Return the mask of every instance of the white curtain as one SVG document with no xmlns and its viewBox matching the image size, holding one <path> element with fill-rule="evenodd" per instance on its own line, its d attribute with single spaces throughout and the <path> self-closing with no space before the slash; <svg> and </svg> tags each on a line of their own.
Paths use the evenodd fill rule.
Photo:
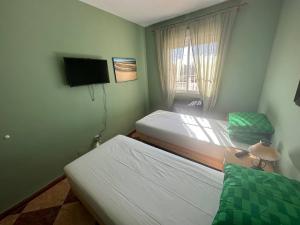
<svg viewBox="0 0 300 225">
<path fill-rule="evenodd" d="M 186 29 L 186 25 L 180 25 L 176 26 L 171 26 L 164 29 L 160 29 L 155 31 L 156 45 L 158 64 L 161 86 L 163 94 L 163 98 L 165 105 L 169 108 L 172 106 L 174 99 L 176 91 L 176 77 L 179 72 L 180 74 L 182 63 L 183 54 L 183 50 L 185 39 Z"/>
<path fill-rule="evenodd" d="M 237 7 L 236 8 L 217 14 L 205 17 L 200 20 L 190 23 L 189 28 L 192 50 L 197 78 L 198 87 L 199 93 L 203 102 L 203 107 L 204 111 L 209 111 L 213 110 L 217 100 L 218 93 L 224 61 L 224 57 L 226 53 L 231 32 L 235 19 L 237 11 Z"/>
</svg>

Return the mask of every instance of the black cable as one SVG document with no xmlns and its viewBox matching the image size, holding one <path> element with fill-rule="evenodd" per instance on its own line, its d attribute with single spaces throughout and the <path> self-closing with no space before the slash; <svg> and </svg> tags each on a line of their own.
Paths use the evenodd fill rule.
<svg viewBox="0 0 300 225">
<path fill-rule="evenodd" d="M 102 86 L 103 91 L 103 95 L 104 109 L 104 126 L 100 131 L 99 133 L 102 137 L 102 133 L 106 130 L 107 124 L 107 102 L 106 98 L 107 98 L 106 92 L 104 84 Z"/>
<path fill-rule="evenodd" d="M 94 86 L 90 85 L 88 87 L 90 96 L 92 101 L 96 100 L 95 99 L 95 93 Z"/>
</svg>

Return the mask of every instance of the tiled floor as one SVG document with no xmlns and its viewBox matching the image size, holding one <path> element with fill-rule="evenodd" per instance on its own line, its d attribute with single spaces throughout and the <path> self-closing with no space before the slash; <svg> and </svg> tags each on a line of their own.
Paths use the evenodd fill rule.
<svg viewBox="0 0 300 225">
<path fill-rule="evenodd" d="M 79 201 L 72 193 L 69 185 L 67 179 L 64 179 L 34 199 L 18 209 L 18 210 L 0 221 L 0 225 L 99 225 L 96 221 L 87 211 Z"/>
</svg>

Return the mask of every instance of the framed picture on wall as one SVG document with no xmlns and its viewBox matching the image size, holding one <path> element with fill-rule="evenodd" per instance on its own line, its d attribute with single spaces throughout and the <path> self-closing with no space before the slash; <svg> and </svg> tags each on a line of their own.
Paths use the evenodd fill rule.
<svg viewBox="0 0 300 225">
<path fill-rule="evenodd" d="M 137 72 L 136 59 L 132 58 L 124 58 L 114 57 L 112 58 L 113 62 L 113 65 L 115 77 L 116 82 L 123 82 L 135 80 L 137 79 Z"/>
</svg>

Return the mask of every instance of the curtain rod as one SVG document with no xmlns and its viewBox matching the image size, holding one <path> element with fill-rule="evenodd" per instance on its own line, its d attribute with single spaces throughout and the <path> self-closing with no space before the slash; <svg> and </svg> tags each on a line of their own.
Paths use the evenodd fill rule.
<svg viewBox="0 0 300 225">
<path fill-rule="evenodd" d="M 185 23 L 187 22 L 196 21 L 203 17 L 204 17 L 215 14 L 228 10 L 229 9 L 236 8 L 240 9 L 239 8 L 249 4 L 248 2 L 244 2 L 242 3 L 228 7 L 213 11 L 213 12 L 208 13 L 189 19 L 183 19 L 183 21 L 181 21 L 169 24 L 158 26 L 158 27 L 153 29 L 152 32 L 156 31 L 157 30 L 165 27 L 172 26 L 179 24 Z"/>
</svg>

